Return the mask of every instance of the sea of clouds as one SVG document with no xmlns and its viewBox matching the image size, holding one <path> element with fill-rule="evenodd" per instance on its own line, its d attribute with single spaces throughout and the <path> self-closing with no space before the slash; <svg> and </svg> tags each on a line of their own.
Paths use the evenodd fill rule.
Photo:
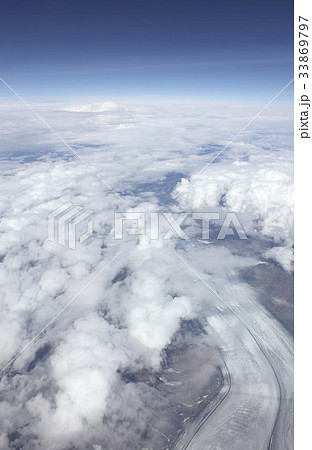
<svg viewBox="0 0 312 450">
<path fill-rule="evenodd" d="M 231 288 L 231 274 L 241 268 L 272 260 L 288 271 L 292 270 L 293 241 L 292 160 L 293 155 L 291 110 L 286 107 L 272 107 L 198 175 L 209 162 L 258 111 L 256 106 L 155 101 L 138 103 L 124 102 L 42 105 L 35 106 L 38 113 L 88 165 L 83 164 L 33 113 L 14 104 L 3 108 L 0 113 L 2 119 L 0 228 L 1 338 L 1 404 L 0 448 L 59 449 L 79 448 L 113 449 L 140 448 L 142 436 L 149 434 L 150 445 L 156 445 L 154 429 L 161 429 L 163 419 L 158 412 L 164 404 L 153 396 L 153 390 L 142 383 L 125 382 L 122 372 L 157 371 L 161 367 L 165 350 L 179 330 L 181 321 L 194 318 L 204 313 L 213 295 L 175 255 L 178 251 L 198 273 L 207 275 L 213 288 L 221 290 Z M 202 245 L 195 239 L 185 243 L 175 237 L 170 240 L 151 240 L 148 235 L 138 236 L 125 234 L 124 239 L 116 241 L 113 228 L 115 212 L 144 211 L 203 212 L 208 210 L 237 212 L 249 239 L 267 239 L 270 243 L 259 257 L 234 255 L 226 246 Z M 94 211 L 94 236 L 73 250 L 48 240 L 48 215 L 67 201 Z M 111 191 L 92 171 L 96 172 L 115 192 Z"/>
</svg>

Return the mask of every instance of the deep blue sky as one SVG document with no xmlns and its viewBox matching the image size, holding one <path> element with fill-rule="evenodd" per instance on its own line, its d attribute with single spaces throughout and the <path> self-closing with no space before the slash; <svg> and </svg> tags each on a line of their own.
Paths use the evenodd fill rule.
<svg viewBox="0 0 312 450">
<path fill-rule="evenodd" d="M 133 96 L 137 95 L 184 96 L 194 96 L 207 99 L 268 99 L 283 87 L 293 76 L 293 2 L 289 0 L 251 0 L 247 1 L 173 0 L 2 0 L 0 19 L 1 55 L 1 76 L 23 95 L 61 98 L 65 96 Z M 7 88 L 0 86 L 0 97 L 8 97 Z M 291 99 L 291 88 L 286 95 Z"/>
</svg>

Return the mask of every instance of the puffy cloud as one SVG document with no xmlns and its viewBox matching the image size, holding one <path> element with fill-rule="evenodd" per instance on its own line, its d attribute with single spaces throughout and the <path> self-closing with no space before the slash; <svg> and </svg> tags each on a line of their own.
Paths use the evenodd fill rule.
<svg viewBox="0 0 312 450">
<path fill-rule="evenodd" d="M 288 268 L 292 212 L 291 192 L 292 164 L 288 149 L 287 118 L 281 117 L 279 107 L 270 118 L 261 119 L 253 136 L 237 144 L 201 176 L 187 181 L 186 177 L 204 165 L 254 112 L 253 108 L 229 108 L 227 128 L 218 129 L 224 110 L 202 104 L 126 104 L 104 102 L 54 110 L 41 107 L 40 113 L 86 161 L 92 168 L 120 194 L 121 201 L 103 184 L 47 130 L 30 115 L 13 108 L 0 113 L 6 117 L 4 124 L 6 156 L 0 156 L 4 175 L 1 181 L 0 270 L 2 315 L 0 321 L 2 367 L 36 336 L 56 314 L 90 282 L 90 286 L 28 347 L 1 377 L 4 399 L 0 411 L 7 411 L 1 425 L 0 446 L 22 445 L 26 448 L 101 448 L 121 449 L 136 445 L 157 446 L 163 436 L 148 425 L 164 430 L 171 424 L 168 413 L 158 414 L 168 400 L 142 374 L 162 370 L 166 350 L 179 335 L 181 321 L 207 314 L 214 296 L 177 258 L 173 251 L 181 251 L 193 267 L 207 278 L 214 288 L 229 290 L 237 269 L 258 263 L 257 257 L 238 256 L 223 246 L 200 246 L 199 242 L 182 243 L 175 238 L 169 241 L 151 241 L 148 236 L 125 235 L 121 241 L 114 240 L 114 212 L 174 210 L 198 210 L 206 206 L 231 209 L 245 214 L 248 231 L 252 232 L 251 223 L 259 228 L 258 235 L 267 234 L 279 245 L 267 252 L 267 257 L 283 261 L 283 267 Z M 47 218 L 50 213 L 68 201 L 94 211 L 94 236 L 74 251 L 47 240 Z M 262 132 L 273 119 L 279 124 L 279 136 L 268 136 Z M 187 183 L 189 187 L 178 196 L 179 205 L 169 206 L 170 196 L 175 187 L 178 193 Z M 93 282 L 94 276 L 121 251 L 121 255 Z M 127 372 L 140 374 L 136 382 L 126 382 L 123 375 Z M 284 145 L 278 152 L 272 153 L 270 145 Z"/>
<path fill-rule="evenodd" d="M 56 383 L 58 390 L 54 398 L 54 408 L 43 399 L 41 394 L 30 400 L 26 406 L 34 413 L 39 416 L 39 421 L 32 430 L 48 443 L 48 448 L 56 448 L 77 439 L 84 429 L 90 429 L 101 426 L 103 416 L 106 410 L 107 399 L 117 378 L 117 370 L 128 363 L 129 357 L 122 345 L 126 338 L 118 337 L 124 333 L 117 333 L 113 326 L 108 324 L 104 319 L 94 313 L 75 322 L 66 335 L 64 340 L 57 346 L 50 360 L 52 382 Z"/>
<path fill-rule="evenodd" d="M 293 268 L 293 261 L 294 257 L 293 250 L 292 248 L 276 246 L 272 248 L 265 253 L 266 258 L 275 260 L 277 262 L 287 271 L 290 272 Z"/>
<path fill-rule="evenodd" d="M 215 208 L 219 210 L 241 213 L 240 218 L 247 233 L 252 236 L 264 235 L 273 238 L 275 244 L 286 246 L 283 251 L 272 249 L 268 255 L 273 255 L 276 260 L 289 269 L 291 267 L 293 238 L 293 175 L 292 154 L 288 151 L 279 150 L 273 153 L 250 154 L 247 161 L 236 160 L 232 161 L 222 161 L 209 165 L 205 171 L 198 176 L 194 174 L 189 180 L 184 178 L 178 185 L 174 193 L 182 209 L 202 210 Z M 288 262 L 284 261 L 287 254 Z"/>
</svg>

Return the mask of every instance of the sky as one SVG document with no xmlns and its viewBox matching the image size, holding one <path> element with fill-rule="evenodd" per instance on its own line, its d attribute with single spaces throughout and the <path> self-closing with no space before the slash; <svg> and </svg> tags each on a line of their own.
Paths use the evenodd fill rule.
<svg viewBox="0 0 312 450">
<path fill-rule="evenodd" d="M 91 0 L 43 1 L 3 0 L 0 22 L 1 54 L 1 76 L 23 96 L 56 98 L 95 96 L 109 97 L 138 96 L 191 97 L 212 100 L 226 100 L 265 101 L 273 96 L 293 78 L 293 2 L 289 0 L 261 0 L 213 2 L 209 0 Z M 0 86 L 0 98 L 11 96 L 5 86 Z M 292 87 L 283 95 L 283 99 L 291 102 Z"/>
</svg>

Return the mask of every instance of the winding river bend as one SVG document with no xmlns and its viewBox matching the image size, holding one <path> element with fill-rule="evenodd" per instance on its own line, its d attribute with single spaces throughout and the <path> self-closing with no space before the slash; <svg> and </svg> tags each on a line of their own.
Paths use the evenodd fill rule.
<svg viewBox="0 0 312 450">
<path fill-rule="evenodd" d="M 293 338 L 271 313 L 264 308 L 250 295 L 239 295 L 239 302 L 233 295 L 226 298 L 230 308 L 215 308 L 207 314 L 207 331 L 215 336 L 224 362 L 223 369 L 224 385 L 217 398 L 207 406 L 183 433 L 175 444 L 174 449 L 200 450 L 204 449 L 219 450 L 265 450 L 269 449 L 280 450 L 293 450 Z"/>
</svg>

